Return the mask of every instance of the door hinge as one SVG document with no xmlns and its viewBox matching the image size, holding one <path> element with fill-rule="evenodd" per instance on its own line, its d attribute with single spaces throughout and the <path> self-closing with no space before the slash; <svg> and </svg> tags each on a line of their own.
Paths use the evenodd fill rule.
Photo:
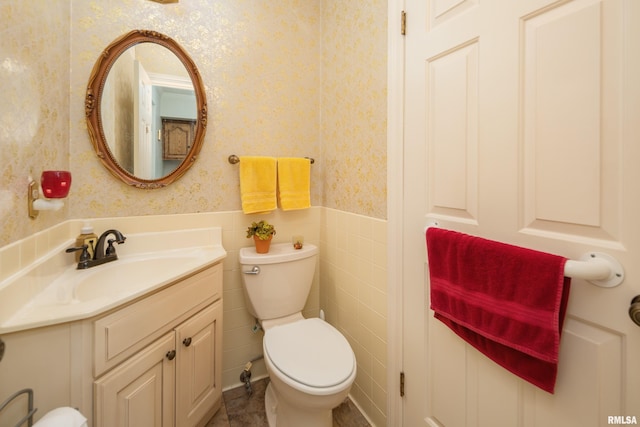
<svg viewBox="0 0 640 427">
<path fill-rule="evenodd" d="M 405 389 L 405 376 L 404 372 L 400 372 L 400 395 L 402 398 L 405 394 L 404 387 Z"/>
<path fill-rule="evenodd" d="M 401 11 L 401 35 L 406 35 L 406 13 L 403 9 L 403 11 Z"/>
</svg>

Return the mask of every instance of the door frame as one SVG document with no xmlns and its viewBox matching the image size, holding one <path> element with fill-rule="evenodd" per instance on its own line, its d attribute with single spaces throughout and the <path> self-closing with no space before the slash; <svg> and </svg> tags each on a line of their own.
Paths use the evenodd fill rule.
<svg viewBox="0 0 640 427">
<path fill-rule="evenodd" d="M 388 0 L 387 93 L 387 230 L 388 236 L 387 243 L 387 299 L 388 309 L 387 324 L 388 328 L 387 347 L 388 362 L 387 367 L 387 425 L 403 426 L 403 409 L 400 394 L 400 375 L 402 371 L 403 351 L 403 291 L 404 283 L 402 267 L 403 237 L 403 199 L 404 185 L 403 181 L 404 123 L 404 37 L 401 33 L 401 14 L 404 9 L 404 0 Z"/>
</svg>

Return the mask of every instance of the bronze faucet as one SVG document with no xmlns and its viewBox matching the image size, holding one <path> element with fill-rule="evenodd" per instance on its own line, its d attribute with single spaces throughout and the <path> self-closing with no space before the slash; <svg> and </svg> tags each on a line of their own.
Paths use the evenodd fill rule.
<svg viewBox="0 0 640 427">
<path fill-rule="evenodd" d="M 107 262 L 115 261 L 117 257 L 116 251 L 113 243 L 123 244 L 127 238 L 119 231 L 114 229 L 110 229 L 101 234 L 97 242 L 93 258 L 89 254 L 87 245 L 83 245 L 79 247 L 73 247 L 66 249 L 67 254 L 81 250 L 82 252 L 76 269 L 84 269 L 103 264 Z M 108 235 L 113 235 L 116 239 L 107 239 Z M 107 249 L 104 248 L 105 240 L 107 241 Z"/>
</svg>

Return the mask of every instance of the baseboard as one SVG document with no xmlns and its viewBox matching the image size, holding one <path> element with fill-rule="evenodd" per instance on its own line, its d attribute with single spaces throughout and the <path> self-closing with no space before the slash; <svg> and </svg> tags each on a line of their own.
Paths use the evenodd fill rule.
<svg viewBox="0 0 640 427">
<path fill-rule="evenodd" d="M 357 402 L 350 393 L 349 393 L 348 397 L 352 403 L 358 410 L 370 425 L 372 427 L 376 427 L 376 426 L 368 416 L 366 412 L 363 409 Z"/>
</svg>

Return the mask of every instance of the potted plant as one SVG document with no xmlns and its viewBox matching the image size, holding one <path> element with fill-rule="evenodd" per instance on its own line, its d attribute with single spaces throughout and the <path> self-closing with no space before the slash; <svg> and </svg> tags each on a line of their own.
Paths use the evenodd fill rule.
<svg viewBox="0 0 640 427">
<path fill-rule="evenodd" d="M 272 238 L 276 233 L 275 227 L 266 221 L 262 220 L 258 222 L 252 222 L 251 226 L 247 227 L 247 238 L 253 237 L 257 253 L 268 253 L 270 244 Z"/>
</svg>

